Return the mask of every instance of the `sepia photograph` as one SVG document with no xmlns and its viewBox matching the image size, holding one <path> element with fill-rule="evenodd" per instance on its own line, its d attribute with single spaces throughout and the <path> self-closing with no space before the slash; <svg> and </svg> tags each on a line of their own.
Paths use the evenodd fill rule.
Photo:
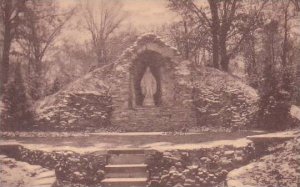
<svg viewBox="0 0 300 187">
<path fill-rule="evenodd" d="M 300 0 L 0 0 L 0 187 L 300 187 Z"/>
</svg>

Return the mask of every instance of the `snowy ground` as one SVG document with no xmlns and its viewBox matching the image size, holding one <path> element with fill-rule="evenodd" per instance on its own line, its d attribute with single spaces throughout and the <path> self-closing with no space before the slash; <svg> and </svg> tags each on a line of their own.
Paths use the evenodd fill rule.
<svg viewBox="0 0 300 187">
<path fill-rule="evenodd" d="M 66 137 L 28 137 L 0 138 L 0 145 L 13 144 L 18 144 L 30 149 L 49 151 L 62 150 L 68 150 L 80 153 L 84 153 L 98 151 L 104 151 L 110 149 L 140 148 L 145 149 L 167 150 L 178 149 L 192 149 L 214 147 L 229 145 L 237 146 L 238 147 L 246 145 L 251 142 L 245 138 L 249 135 L 259 134 L 262 132 L 243 132 L 225 133 L 217 132 L 178 134 L 154 133 L 108 133 L 110 134 L 102 133 L 92 133 L 88 136 Z"/>
<path fill-rule="evenodd" d="M 292 105 L 291 108 L 290 112 L 293 117 L 298 119 L 299 121 L 300 119 L 300 107 L 298 106 Z"/>
<path fill-rule="evenodd" d="M 96 133 L 81 137 L 68 137 L 42 138 L 38 137 L 20 138 L 13 138 L 5 139 L 5 141 L 1 141 L 0 145 L 11 144 L 18 144 L 30 149 L 47 151 L 64 150 L 68 150 L 80 153 L 84 153 L 98 151 L 104 151 L 110 149 L 142 148 L 143 149 L 169 150 L 176 149 L 193 149 L 215 147 L 230 145 L 240 147 L 246 146 L 251 141 L 246 138 L 249 135 L 257 134 L 258 132 L 239 133 L 194 133 L 182 135 L 173 135 L 161 133 L 112 133 L 110 134 Z M 295 131 L 279 132 L 275 134 L 277 136 L 291 136 L 297 132 Z M 272 134 L 268 134 L 265 136 L 274 136 L 273 132 Z"/>
<path fill-rule="evenodd" d="M 27 163 L 23 162 L 17 161 L 14 159 L 9 158 L 3 155 L 0 155 L 0 186 L 3 187 L 49 187 L 56 181 L 55 172 L 41 167 L 42 166 L 35 165 L 31 165 Z"/>
<path fill-rule="evenodd" d="M 299 159 L 300 141 L 299 137 L 295 139 L 288 142 L 274 147 L 276 151 L 269 155 L 263 157 L 254 162 L 240 168 L 234 170 L 230 172 L 227 176 L 227 181 L 228 187 L 237 187 L 244 186 L 248 187 L 267 186 L 282 186 L 297 187 L 297 177 L 299 181 L 299 171 L 297 173 L 297 169 L 299 170 Z"/>
</svg>

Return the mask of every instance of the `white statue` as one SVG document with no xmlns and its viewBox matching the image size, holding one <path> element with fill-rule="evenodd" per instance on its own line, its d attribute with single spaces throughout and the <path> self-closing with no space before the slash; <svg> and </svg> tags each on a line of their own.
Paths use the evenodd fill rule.
<svg viewBox="0 0 300 187">
<path fill-rule="evenodd" d="M 156 93 L 157 89 L 156 81 L 154 77 L 151 72 L 149 67 L 147 67 L 146 72 L 145 72 L 141 81 L 141 84 L 142 92 L 145 97 L 143 102 L 143 106 L 155 106 L 154 99 L 153 95 Z"/>
</svg>

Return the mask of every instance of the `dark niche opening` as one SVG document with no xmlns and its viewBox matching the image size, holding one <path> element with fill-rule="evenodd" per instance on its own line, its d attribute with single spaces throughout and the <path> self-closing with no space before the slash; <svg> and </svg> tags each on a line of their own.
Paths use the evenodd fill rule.
<svg viewBox="0 0 300 187">
<path fill-rule="evenodd" d="M 134 90 L 135 98 L 135 102 L 137 106 L 143 106 L 144 102 L 145 96 L 142 91 L 141 82 L 146 71 L 149 66 L 150 71 L 155 79 L 156 83 L 156 91 L 153 95 L 153 99 L 155 107 L 156 106 L 160 106 L 162 105 L 162 101 L 161 74 L 161 68 L 165 59 L 159 53 L 152 51 L 147 51 L 143 52 L 140 54 L 138 56 L 134 61 L 133 72 Z"/>
</svg>

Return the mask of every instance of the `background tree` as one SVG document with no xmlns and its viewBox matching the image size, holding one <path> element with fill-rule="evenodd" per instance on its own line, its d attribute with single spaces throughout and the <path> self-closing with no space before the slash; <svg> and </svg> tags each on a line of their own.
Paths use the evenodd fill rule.
<svg viewBox="0 0 300 187">
<path fill-rule="evenodd" d="M 270 21 L 263 27 L 262 42 L 263 46 L 258 55 L 257 59 L 265 59 L 263 60 L 257 60 L 262 62 L 262 81 L 258 88 L 261 96 L 260 103 L 260 125 L 265 128 L 274 129 L 283 129 L 290 125 L 291 125 L 290 116 L 289 112 L 290 112 L 291 105 L 294 101 L 295 92 L 297 88 L 295 87 L 297 70 L 296 55 L 299 50 L 296 46 L 297 42 L 293 42 L 295 35 L 292 31 L 293 24 L 293 20 L 295 20 L 295 12 L 298 8 L 294 6 L 293 1 L 289 0 L 290 1 L 271 1 L 269 5 L 269 10 L 267 7 L 265 14 Z"/>
<path fill-rule="evenodd" d="M 46 70 L 44 75 L 45 79 L 45 83 L 48 85 L 45 90 L 46 95 L 50 95 L 60 90 L 66 85 L 84 75 L 90 71 L 97 63 L 94 53 L 92 51 L 92 45 L 88 42 L 80 43 L 76 41 L 72 38 L 65 38 L 60 41 L 60 45 L 55 47 L 55 52 L 51 54 L 51 59 L 50 57 L 44 65 Z"/>
<path fill-rule="evenodd" d="M 3 31 L 1 28 L 1 30 L 3 37 L 3 45 L 1 57 L 0 72 L 1 76 L 0 93 L 4 92 L 4 87 L 8 80 L 9 75 L 10 55 L 11 45 L 16 33 L 16 29 L 20 23 L 20 16 L 24 9 L 25 4 L 25 0 L 0 0 L 0 14 L 3 27 Z"/>
<path fill-rule="evenodd" d="M 181 18 L 183 19 L 181 20 L 173 23 L 165 29 L 166 35 L 171 44 L 175 46 L 184 57 L 185 59 L 189 59 L 190 60 L 196 64 L 199 64 L 199 56 L 201 50 L 201 52 L 206 49 L 207 49 L 209 44 L 207 39 L 209 36 L 208 37 L 208 32 L 205 26 L 201 25 L 199 25 L 193 20 L 186 16 Z"/>
<path fill-rule="evenodd" d="M 236 0 L 220 1 L 208 0 L 208 6 L 205 6 L 205 3 L 199 4 L 192 0 L 169 0 L 169 7 L 174 11 L 181 15 L 188 15 L 192 20 L 196 20 L 197 25 L 201 25 L 206 26 L 210 34 L 211 44 L 207 50 L 212 52 L 212 61 L 213 67 L 220 69 L 227 72 L 229 67 L 229 60 L 235 56 L 240 49 L 245 39 L 249 32 L 255 30 L 257 27 L 261 13 L 266 1 L 258 2 L 259 8 L 246 6 L 240 1 Z"/>
<path fill-rule="evenodd" d="M 27 78 L 31 81 L 28 81 L 29 89 L 29 93 L 32 99 L 36 100 L 43 96 L 43 91 L 42 87 L 44 79 L 43 74 L 43 61 L 46 54 L 53 45 L 56 39 L 60 34 L 63 27 L 73 14 L 75 9 L 64 13 L 59 12 L 56 2 L 49 0 L 41 1 L 31 0 L 26 1 L 26 9 L 22 20 L 22 24 L 20 25 L 17 40 L 18 45 L 17 49 L 22 49 L 17 52 L 27 61 Z"/>
<path fill-rule="evenodd" d="M 65 87 L 69 83 L 83 76 L 87 73 L 93 70 L 98 67 L 98 63 L 96 54 L 94 52 L 92 43 L 88 40 L 81 42 L 75 41 L 73 37 L 68 36 L 60 40 L 60 45 L 55 46 L 55 52 L 51 53 L 50 57 L 44 65 L 45 73 L 45 80 L 44 82 L 47 86 L 45 92 L 46 96 L 54 93 Z M 125 49 L 132 45 L 136 39 L 138 35 L 136 30 L 131 27 L 127 27 L 122 31 L 118 31 L 112 35 L 107 46 L 108 51 L 107 55 L 109 62 L 113 62 L 119 58 Z M 76 26 L 75 28 L 81 29 Z"/>
<path fill-rule="evenodd" d="M 21 65 L 18 63 L 14 73 L 14 77 L 12 81 L 8 83 L 3 94 L 3 98 L 2 100 L 4 105 L 4 109 L 1 113 L 1 130 L 7 130 L 11 131 L 20 130 L 29 130 L 33 127 L 34 123 L 33 118 L 33 113 L 31 110 L 31 106 L 27 96 L 22 74 L 21 69 Z"/>
<path fill-rule="evenodd" d="M 87 29 L 91 36 L 91 42 L 93 46 L 95 55 L 96 53 L 98 63 L 100 66 L 104 64 L 109 63 L 109 59 L 108 55 L 110 52 L 108 48 L 108 45 L 112 35 L 121 26 L 122 22 L 126 19 L 126 15 L 124 11 L 123 12 L 123 7 L 120 1 L 108 1 L 100 0 L 97 5 L 88 3 L 89 1 L 84 2 L 82 6 L 83 6 L 84 16 L 86 25 L 86 29 Z"/>
</svg>

